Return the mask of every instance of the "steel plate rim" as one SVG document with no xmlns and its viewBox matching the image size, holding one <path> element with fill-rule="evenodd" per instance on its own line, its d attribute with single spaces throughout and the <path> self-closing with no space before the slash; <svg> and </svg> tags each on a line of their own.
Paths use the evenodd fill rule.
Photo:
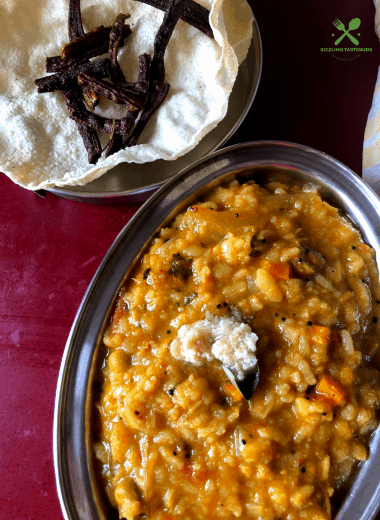
<svg viewBox="0 0 380 520">
<path fill-rule="evenodd" d="M 74 200 L 78 198 L 84 199 L 99 199 L 99 204 L 102 204 L 102 200 L 107 200 L 114 199 L 115 201 L 124 197 L 130 197 L 140 195 L 157 189 L 173 178 L 178 172 L 170 178 L 139 188 L 117 192 L 83 192 L 71 191 L 68 186 L 47 188 L 46 191 L 62 198 L 70 198 Z M 263 49 L 261 35 L 257 21 L 251 9 L 253 16 L 253 36 L 256 36 L 258 46 L 256 52 L 258 60 L 256 64 L 257 68 L 257 80 L 248 99 L 248 102 L 238 121 L 233 125 L 229 131 L 219 143 L 207 154 L 199 158 L 201 159 L 209 155 L 222 148 L 226 142 L 230 139 L 239 128 L 247 116 L 255 99 L 261 79 L 263 64 Z M 154 164 L 154 162 L 146 164 Z"/>
<path fill-rule="evenodd" d="M 60 436 L 61 412 L 64 402 L 65 377 L 70 368 L 69 363 L 70 355 L 75 347 L 75 338 L 79 331 L 82 321 L 86 315 L 86 308 L 91 300 L 92 292 L 96 290 L 96 283 L 103 275 L 108 263 L 124 237 L 129 231 L 150 209 L 158 199 L 163 198 L 170 192 L 180 177 L 185 176 L 203 162 L 213 160 L 227 153 L 248 148 L 256 149 L 273 147 L 287 149 L 295 148 L 297 150 L 325 160 L 339 168 L 340 172 L 358 184 L 365 195 L 377 209 L 380 215 L 380 200 L 374 191 L 359 177 L 353 171 L 338 160 L 325 153 L 307 146 L 290 142 L 271 140 L 264 140 L 232 145 L 204 156 L 175 175 L 152 196 L 141 207 L 126 224 L 119 233 L 103 258 L 87 289 L 76 314 L 65 347 L 59 372 L 55 402 L 53 428 L 53 449 L 54 467 L 58 497 L 65 520 L 72 520 L 68 513 L 68 498 L 66 492 L 65 480 L 62 475 L 62 462 L 59 456 L 62 448 Z M 375 514 L 380 510 L 380 504 L 375 504 L 373 494 L 361 518 L 368 520 L 373 519 Z M 279 164 L 268 161 L 263 161 L 263 165 Z M 377 498 L 380 493 L 380 481 L 377 488 Z M 340 514 L 336 520 L 344 519 Z"/>
</svg>

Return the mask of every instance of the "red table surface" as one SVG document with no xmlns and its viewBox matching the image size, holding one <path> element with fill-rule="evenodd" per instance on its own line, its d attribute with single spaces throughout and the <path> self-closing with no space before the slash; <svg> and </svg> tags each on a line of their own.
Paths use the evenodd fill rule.
<svg viewBox="0 0 380 520">
<path fill-rule="evenodd" d="M 62 515 L 56 492 L 52 456 L 52 428 L 55 391 L 62 354 L 75 314 L 87 287 L 106 252 L 119 232 L 137 210 L 137 206 L 107 207 L 88 205 L 60 199 L 50 194 L 44 199 L 13 184 L 4 174 L 0 174 L 2 211 L 0 217 L 1 270 L 0 291 L 0 382 L 1 443 L 0 458 L 0 519 L 61 519 Z M 373 29 L 374 9 L 371 1 L 330 1 L 308 2 L 296 0 L 291 3 L 276 1 L 251 3 L 260 27 L 264 51 L 264 65 L 262 79 L 256 99 L 248 116 L 229 144 L 250 140 L 269 139 L 287 140 L 312 146 L 332 155 L 360 174 L 365 123 L 371 103 L 379 61 L 379 43 Z M 351 61 L 340 61 L 319 50 L 332 45 L 333 21 L 337 17 L 347 24 L 351 18 L 359 17 L 362 23 L 360 45 L 374 49 Z"/>
</svg>

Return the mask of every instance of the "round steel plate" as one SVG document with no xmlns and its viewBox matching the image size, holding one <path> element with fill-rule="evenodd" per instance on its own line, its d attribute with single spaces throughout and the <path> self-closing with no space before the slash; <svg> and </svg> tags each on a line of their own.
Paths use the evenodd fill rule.
<svg viewBox="0 0 380 520">
<path fill-rule="evenodd" d="M 48 191 L 58 196 L 74 200 L 96 204 L 118 205 L 145 201 L 153 192 L 170 178 L 202 157 L 222 147 L 238 128 L 248 113 L 256 94 L 260 79 L 262 67 L 262 47 L 259 30 L 256 20 L 254 18 L 253 29 L 253 36 L 247 57 L 240 67 L 229 101 L 227 114 L 217 127 L 204 137 L 196 147 L 185 155 L 173 161 L 160 160 L 144 164 L 128 163 L 121 164 L 110 170 L 99 178 L 83 186 L 69 186 L 49 188 Z"/>
</svg>

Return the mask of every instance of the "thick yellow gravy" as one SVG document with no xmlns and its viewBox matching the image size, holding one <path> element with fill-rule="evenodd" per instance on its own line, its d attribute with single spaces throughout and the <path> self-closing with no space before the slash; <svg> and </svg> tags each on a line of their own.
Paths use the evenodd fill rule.
<svg viewBox="0 0 380 520">
<path fill-rule="evenodd" d="M 379 373 L 366 362 L 378 349 L 378 318 L 380 314 L 379 278 L 373 249 L 364 244 L 360 234 L 339 211 L 322 200 L 314 187 L 269 181 L 262 188 L 251 181 L 241 185 L 236 181 L 215 189 L 176 218 L 155 239 L 120 293 L 114 314 L 104 337 L 104 356 L 101 397 L 96 404 L 101 430 L 93 447 L 102 469 L 102 478 L 110 501 L 119 511 L 120 518 L 162 520 L 211 520 L 240 518 L 262 520 L 325 520 L 331 517 L 330 498 L 350 477 L 358 461 L 368 458 L 368 434 L 377 427 L 377 409 L 380 396 Z M 205 319 L 207 313 L 217 318 L 232 317 L 247 324 L 258 337 L 256 353 L 260 370 L 260 382 L 250 401 L 246 401 L 232 385 L 216 359 L 201 365 L 180 361 L 172 355 L 170 346 L 181 327 Z"/>
</svg>

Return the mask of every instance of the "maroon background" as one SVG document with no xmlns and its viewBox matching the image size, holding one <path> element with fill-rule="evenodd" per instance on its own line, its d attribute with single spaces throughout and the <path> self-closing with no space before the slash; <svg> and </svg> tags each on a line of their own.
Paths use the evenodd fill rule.
<svg viewBox="0 0 380 520">
<path fill-rule="evenodd" d="M 138 206 L 114 207 L 93 206 L 59 199 L 48 193 L 46 200 L 15 185 L 4 175 L 0 174 L 1 193 L 0 236 L 0 397 L 1 432 L 0 437 L 0 519 L 61 519 L 62 515 L 55 488 L 52 453 L 52 428 L 55 390 L 61 358 L 71 325 L 83 295 L 96 269 L 115 237 L 136 210 Z M 379 61 L 379 43 L 373 29 L 374 9 L 371 1 L 323 0 L 308 2 L 301 0 L 286 2 L 275 0 L 252 4 L 261 32 L 264 51 L 264 65 L 262 79 L 256 99 L 248 116 L 229 144 L 252 140 L 267 139 L 286 140 L 305 144 L 329 153 L 360 174 L 365 123 L 371 103 Z M 331 33 L 337 33 L 331 23 L 337 16 L 347 25 L 350 19 L 358 16 L 362 22 L 359 40 L 362 47 L 372 47 L 373 51 L 351 61 L 339 61 L 329 54 L 320 52 L 320 47 L 330 47 L 335 39 Z"/>
</svg>

